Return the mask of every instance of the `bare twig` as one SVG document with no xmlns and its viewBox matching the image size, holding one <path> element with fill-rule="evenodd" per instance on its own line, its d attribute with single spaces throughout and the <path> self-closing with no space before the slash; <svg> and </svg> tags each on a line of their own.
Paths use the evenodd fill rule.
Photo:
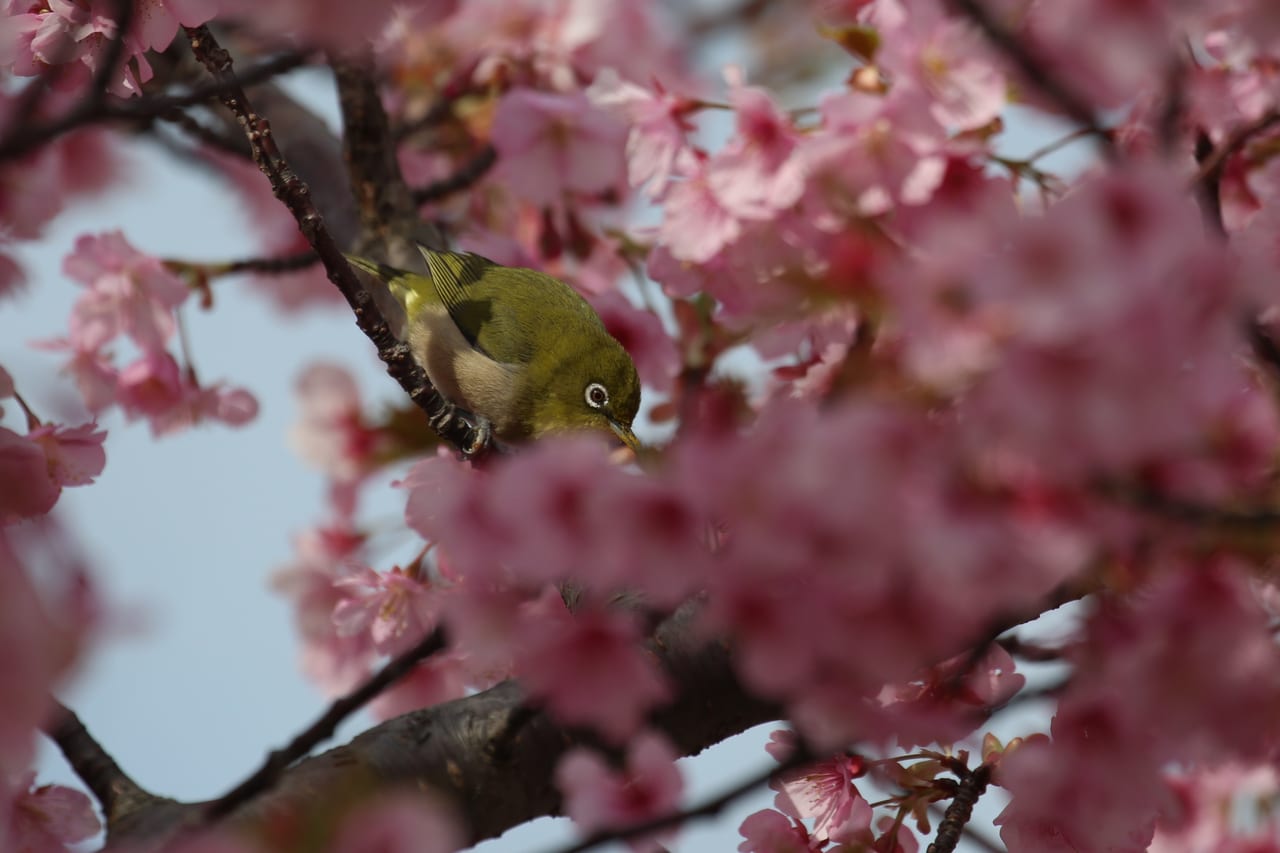
<svg viewBox="0 0 1280 853">
<path fill-rule="evenodd" d="M 224 817 L 259 794 L 271 788 L 284 770 L 295 761 L 305 756 L 318 744 L 331 737 L 339 724 L 393 684 L 408 674 L 418 663 L 443 649 L 446 643 L 442 629 L 437 629 L 423 638 L 418 644 L 389 661 L 380 671 L 350 693 L 333 702 L 320 718 L 297 735 L 284 748 L 271 752 L 259 769 L 234 788 L 205 807 L 200 822 L 209 823 Z"/>
<path fill-rule="evenodd" d="M 1067 115 L 1084 127 L 1101 142 L 1104 153 L 1109 157 L 1115 157 L 1115 143 L 1111 131 L 1102 125 L 1090 104 L 1054 75 L 1039 58 L 1035 56 L 1021 40 L 994 17 L 980 0 L 955 0 L 955 6 L 982 30 L 990 42 L 1008 58 L 1035 87 Z"/>
<path fill-rule="evenodd" d="M 491 145 L 485 145 L 455 172 L 447 177 L 411 191 L 416 204 L 422 204 L 439 200 L 469 188 L 481 179 L 493 166 L 497 161 L 497 152 Z"/>
<path fill-rule="evenodd" d="M 224 94 L 225 82 L 195 87 L 187 93 L 127 99 L 108 100 L 105 85 L 106 78 L 103 74 L 103 85 L 98 85 L 78 104 L 60 117 L 42 125 L 15 126 L 9 136 L 0 143 L 0 160 L 19 157 L 55 137 L 85 125 L 108 120 L 152 120 L 165 117 L 176 109 L 201 104 Z M 306 53 L 290 52 L 263 62 L 245 72 L 238 80 L 238 85 L 246 86 L 262 82 L 289 71 L 305 63 L 308 57 Z M 103 69 L 104 65 L 95 76 L 95 84 Z M 131 12 L 134 4 L 124 2 Z"/>
<path fill-rule="evenodd" d="M 136 784 L 93 737 L 75 713 L 54 700 L 52 713 L 43 730 L 56 744 L 73 770 L 98 801 L 109 822 L 119 810 L 134 808 L 146 803 L 161 800 Z"/>
<path fill-rule="evenodd" d="M 638 838 L 678 826 L 694 819 L 716 816 L 731 804 L 762 786 L 792 771 L 813 763 L 816 758 L 802 742 L 787 759 L 778 765 L 748 778 L 731 788 L 699 805 L 615 830 L 598 832 L 573 845 L 560 849 L 555 853 L 580 853 L 608 843 Z"/>
<path fill-rule="evenodd" d="M 175 106 L 156 117 L 180 128 L 184 133 L 210 148 L 243 159 L 251 159 L 252 155 L 248 144 L 242 139 L 231 138 L 205 125 L 182 109 Z"/>
<path fill-rule="evenodd" d="M 221 99 L 237 118 L 247 134 L 256 163 L 270 181 L 273 191 L 294 217 L 302 234 L 324 264 L 327 273 L 352 308 L 358 327 L 374 344 L 389 373 L 424 412 L 435 431 L 456 447 L 474 457 L 486 450 L 477 443 L 478 431 L 465 418 L 459 417 L 457 409 L 436 391 L 406 344 L 396 338 L 369 291 L 364 287 L 346 261 L 341 249 L 327 229 L 311 198 L 310 188 L 289 168 L 276 144 L 269 123 L 253 109 L 235 75 L 230 55 L 220 46 L 206 27 L 185 28 L 194 53 L 222 87 Z"/>
<path fill-rule="evenodd" d="M 277 257 L 246 258 L 228 262 L 217 267 L 219 274 L 232 274 L 248 272 L 263 274 L 277 274 L 297 271 L 311 266 L 319 262 L 319 256 L 311 249 L 288 255 Z"/>
</svg>

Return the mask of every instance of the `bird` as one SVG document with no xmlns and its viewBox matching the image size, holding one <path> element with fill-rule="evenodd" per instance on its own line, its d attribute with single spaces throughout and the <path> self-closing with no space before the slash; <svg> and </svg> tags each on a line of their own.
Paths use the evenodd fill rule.
<svg viewBox="0 0 1280 853">
<path fill-rule="evenodd" d="M 385 285 L 406 313 L 402 336 L 434 386 L 448 401 L 474 415 L 482 444 L 491 436 L 510 446 L 558 433 L 585 430 L 607 433 L 638 454 L 641 446 L 632 428 L 640 404 L 641 386 L 631 355 L 608 332 L 594 309 L 570 286 L 549 275 L 532 269 L 503 266 L 474 253 L 435 250 L 419 244 L 428 275 L 389 266 L 351 254 L 345 256 L 353 267 Z"/>
</svg>

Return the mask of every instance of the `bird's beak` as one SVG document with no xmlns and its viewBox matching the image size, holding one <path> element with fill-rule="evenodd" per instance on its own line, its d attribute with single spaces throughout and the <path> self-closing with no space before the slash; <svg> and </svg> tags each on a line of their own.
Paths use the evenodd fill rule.
<svg viewBox="0 0 1280 853">
<path fill-rule="evenodd" d="M 619 423 L 613 419 L 609 419 L 609 425 L 618 438 L 630 449 L 637 454 L 640 452 L 641 445 L 638 439 L 630 428 Z"/>
</svg>

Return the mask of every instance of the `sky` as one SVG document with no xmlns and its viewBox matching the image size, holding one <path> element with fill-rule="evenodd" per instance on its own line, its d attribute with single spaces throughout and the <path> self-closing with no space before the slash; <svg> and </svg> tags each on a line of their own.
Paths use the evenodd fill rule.
<svg viewBox="0 0 1280 853">
<path fill-rule="evenodd" d="M 282 322 L 279 313 L 242 281 L 218 280 L 214 311 L 185 310 L 196 365 L 204 382 L 222 379 L 251 389 L 262 406 L 258 419 L 242 429 L 211 425 L 155 440 L 144 423 L 129 424 L 114 410 L 99 421 L 108 432 L 106 469 L 95 485 L 65 490 L 55 511 L 84 554 L 113 615 L 60 696 L 139 784 L 156 793 L 184 800 L 215 798 L 252 771 L 268 751 L 283 744 L 321 712 L 327 701 L 299 672 L 290 604 L 269 589 L 272 572 L 292 557 L 291 537 L 325 515 L 325 482 L 289 449 L 288 432 L 297 415 L 292 386 L 302 367 L 318 359 L 339 363 L 356 372 L 371 405 L 403 398 L 345 308 L 307 312 Z M 62 260 L 78 235 L 120 228 L 135 246 L 165 257 L 213 261 L 258 254 L 238 201 L 206 174 L 182 166 L 156 145 L 135 140 L 123 149 L 131 178 L 103 196 L 68 209 L 48 227 L 42 239 L 19 246 L 31 283 L 20 297 L 0 304 L 0 361 L 39 415 L 58 421 L 74 392 L 58 371 L 58 355 L 29 348 L 28 341 L 62 335 L 79 287 L 61 273 Z M 771 727 L 765 725 L 683 762 L 690 802 L 697 802 L 770 764 L 761 748 Z M 681 833 L 673 851 L 735 850 L 740 819 L 772 802 L 769 791 L 740 800 L 723 815 Z M 550 851 L 575 837 L 566 820 L 543 819 L 476 848 L 487 853 Z M 371 489 L 363 517 L 390 528 L 403 512 L 403 496 L 384 483 Z M 1005 153 L 1025 155 L 1061 131 L 1023 119 L 1011 123 Z M 39 782 L 79 785 L 52 745 L 40 742 Z M 323 77 L 309 71 L 294 85 L 328 117 L 336 112 Z M 371 722 L 361 714 L 342 727 L 334 743 L 343 743 Z M 1076 169 L 1087 152 L 1073 145 L 1055 163 L 1063 169 Z M 16 407 L 8 406 L 3 424 L 22 431 Z M 1005 726 L 1013 734 L 1028 721 L 1021 717 Z M 979 809 L 989 816 L 999 804 L 988 800 Z"/>
</svg>

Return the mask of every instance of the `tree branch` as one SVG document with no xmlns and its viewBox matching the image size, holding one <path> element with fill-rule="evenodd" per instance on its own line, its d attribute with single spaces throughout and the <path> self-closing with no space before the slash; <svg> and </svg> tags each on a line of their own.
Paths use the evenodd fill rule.
<svg viewBox="0 0 1280 853">
<path fill-rule="evenodd" d="M 954 0 L 954 5 L 981 29 L 991 43 L 1011 61 L 1033 85 L 1067 115 L 1079 123 L 1101 142 L 1104 153 L 1109 157 L 1115 157 L 1115 144 L 1111 131 L 1101 124 L 1088 102 L 1055 76 L 1027 47 L 1017 36 L 998 21 L 979 0 Z"/>
<path fill-rule="evenodd" d="M 959 784 L 939 826 L 934 840 L 927 849 L 926 853 L 953 853 L 972 815 L 973 807 L 985 791 L 990 781 L 992 769 L 990 765 L 984 763 L 971 770 L 956 761 L 950 769 L 959 776 Z"/>
<path fill-rule="evenodd" d="M 43 730 L 56 744 L 72 769 L 96 798 L 109 824 L 119 815 L 163 803 L 173 803 L 148 792 L 135 783 L 96 740 L 73 711 L 54 699 L 52 713 Z"/>
<path fill-rule="evenodd" d="M 310 752 L 315 746 L 331 737 L 339 724 L 389 687 L 408 674 L 418 663 L 442 650 L 447 645 L 443 632 L 438 628 L 426 636 L 416 645 L 390 661 L 377 673 L 350 693 L 333 702 L 321 717 L 291 740 L 285 748 L 271 752 L 259 769 L 234 788 L 204 808 L 199 822 L 210 823 L 222 818 L 273 786 L 287 767 Z"/>
<path fill-rule="evenodd" d="M 224 89 L 221 99 L 237 118 L 248 137 L 255 161 L 270 181 L 273 191 L 295 218 L 300 231 L 324 264 L 328 277 L 338 288 L 352 308 L 358 326 L 374 344 L 389 373 L 424 412 L 435 430 L 457 448 L 474 456 L 484 448 L 477 448 L 477 432 L 469 422 L 456 416 L 457 410 L 432 387 L 423 369 L 414 359 L 408 346 L 396 338 L 370 292 L 364 287 L 344 258 L 341 249 L 327 229 L 311 198 L 310 189 L 289 167 L 278 149 L 267 120 L 254 111 L 233 71 L 231 57 L 216 41 L 207 27 L 185 28 L 195 55 Z"/>
<path fill-rule="evenodd" d="M 395 142 L 374 78 L 365 64 L 347 59 L 332 61 L 342 114 L 344 152 L 351 189 L 360 213 L 362 240 L 379 246 L 375 256 L 400 268 L 415 268 L 423 264 L 415 246 L 420 243 L 436 249 L 446 248 L 443 238 L 433 225 L 423 222 L 417 213 L 417 206 L 399 168 Z"/>
<path fill-rule="evenodd" d="M 555 853 L 582 853 L 608 843 L 636 839 L 682 825 L 691 820 L 716 816 L 736 801 L 783 775 L 813 762 L 815 757 L 802 743 L 786 760 L 767 770 L 747 778 L 738 784 L 701 804 L 688 809 L 680 810 L 620 829 L 598 832 L 575 844 L 559 849 Z"/>
<path fill-rule="evenodd" d="M 449 176 L 412 191 L 412 197 L 415 203 L 422 204 L 439 200 L 469 188 L 481 179 L 497 162 L 497 154 L 492 145 L 486 144 L 469 160 Z"/>
<path fill-rule="evenodd" d="M 41 125 L 16 124 L 12 132 L 0 144 L 0 160 L 17 158 L 61 134 L 90 124 L 114 119 L 147 121 L 165 117 L 174 110 L 201 104 L 225 94 L 226 81 L 196 87 L 184 94 L 109 100 L 106 91 L 107 75 L 103 74 L 104 65 L 99 68 L 88 94 L 74 107 L 60 117 Z M 237 85 L 247 86 L 262 82 L 289 71 L 305 63 L 308 55 L 304 53 L 286 53 L 251 68 L 239 78 Z M 132 13 L 133 3 L 121 3 Z"/>
</svg>

